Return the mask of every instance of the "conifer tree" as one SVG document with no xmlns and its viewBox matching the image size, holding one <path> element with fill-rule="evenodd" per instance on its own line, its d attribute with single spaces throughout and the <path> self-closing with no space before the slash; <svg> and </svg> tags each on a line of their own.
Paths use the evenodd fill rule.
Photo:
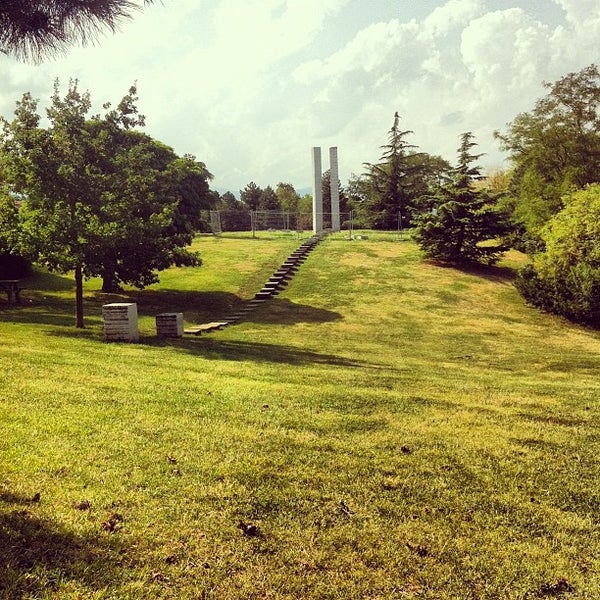
<svg viewBox="0 0 600 600">
<path fill-rule="evenodd" d="M 120 22 L 130 17 L 134 11 L 154 0 L 145 0 L 141 4 L 133 0 L 1 0 L 0 5 L 0 52 L 36 62 L 47 56 L 61 52 L 74 43 L 85 43 L 95 39 L 103 29 L 114 31 Z"/>
<path fill-rule="evenodd" d="M 383 151 L 379 164 L 364 164 L 367 168 L 372 191 L 368 204 L 367 210 L 370 216 L 371 226 L 376 229 L 395 229 L 397 225 L 398 215 L 402 212 L 407 210 L 414 200 L 413 188 L 415 184 L 415 176 L 420 167 L 411 159 L 418 155 L 410 151 L 416 147 L 405 140 L 406 136 L 413 133 L 411 130 L 401 130 L 400 125 L 400 118 L 397 111 L 394 116 L 394 122 L 388 133 L 388 143 L 381 147 Z"/>
<path fill-rule="evenodd" d="M 440 187 L 438 193 L 431 199 L 433 208 L 430 212 L 416 216 L 417 230 L 415 238 L 427 258 L 453 264 L 475 262 L 492 264 L 498 260 L 507 248 L 497 241 L 508 232 L 509 226 L 508 216 L 496 207 L 498 199 L 484 189 L 473 184 L 481 178 L 480 167 L 473 164 L 480 158 L 480 154 L 472 154 L 472 150 L 475 145 L 471 131 L 461 134 L 461 144 L 458 150 L 458 163 L 452 174 L 451 182 Z"/>
</svg>

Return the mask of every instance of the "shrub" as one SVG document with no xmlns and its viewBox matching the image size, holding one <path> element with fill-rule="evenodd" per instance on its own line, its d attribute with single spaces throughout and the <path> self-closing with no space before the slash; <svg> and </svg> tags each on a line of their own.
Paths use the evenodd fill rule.
<svg viewBox="0 0 600 600">
<path fill-rule="evenodd" d="M 574 321 L 599 326 L 600 322 L 600 184 L 593 184 L 565 198 L 565 208 L 555 215 L 541 231 L 541 236 L 545 246 L 545 250 L 536 254 L 531 265 L 527 266 L 519 272 L 515 285 L 525 299 L 534 305 L 554 313 L 562 315 Z"/>
</svg>

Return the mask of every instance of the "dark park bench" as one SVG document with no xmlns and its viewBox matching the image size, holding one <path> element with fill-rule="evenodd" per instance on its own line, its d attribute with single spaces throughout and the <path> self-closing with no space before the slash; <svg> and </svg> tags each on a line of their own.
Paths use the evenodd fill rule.
<svg viewBox="0 0 600 600">
<path fill-rule="evenodd" d="M 21 280 L 16 279 L 12 280 L 0 280 L 0 291 L 6 292 L 8 300 L 8 304 L 20 304 L 21 302 L 20 293 L 23 288 L 21 286 Z"/>
</svg>

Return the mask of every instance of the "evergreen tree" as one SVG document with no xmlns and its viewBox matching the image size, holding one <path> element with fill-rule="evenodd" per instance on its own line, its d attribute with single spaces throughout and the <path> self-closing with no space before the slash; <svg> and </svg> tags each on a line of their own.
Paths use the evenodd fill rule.
<svg viewBox="0 0 600 600">
<path fill-rule="evenodd" d="M 105 28 L 114 31 L 122 20 L 129 18 L 134 11 L 143 5 L 132 0 L 1 0 L 0 5 L 0 52 L 13 55 L 24 59 L 38 61 L 45 56 L 52 55 L 63 51 L 70 45 L 79 42 L 83 43 L 95 39 L 100 31 Z M 144 0 L 148 4 L 154 0 Z"/>
<path fill-rule="evenodd" d="M 401 130 L 400 125 L 400 118 L 397 111 L 394 116 L 394 122 L 388 133 L 388 143 L 382 147 L 383 152 L 379 164 L 365 164 L 371 184 L 367 207 L 370 216 L 371 226 L 376 229 L 396 229 L 399 213 L 408 214 L 409 209 L 414 203 L 416 177 L 420 167 L 413 157 L 418 156 L 411 150 L 416 147 L 408 143 L 405 138 L 413 132 L 409 130 Z"/>
<path fill-rule="evenodd" d="M 258 208 L 262 211 L 274 211 L 281 210 L 281 207 L 278 196 L 271 186 L 268 186 L 261 191 Z"/>
<path fill-rule="evenodd" d="M 243 190 L 240 190 L 240 196 L 241 202 L 245 205 L 247 209 L 254 211 L 259 209 L 259 207 L 262 191 L 258 185 L 251 181 Z"/>
<path fill-rule="evenodd" d="M 427 258 L 453 264 L 473 262 L 482 262 L 493 265 L 507 248 L 494 241 L 505 235 L 509 228 L 507 215 L 497 208 L 498 199 L 485 190 L 474 186 L 474 181 L 481 179 L 480 167 L 472 165 L 481 155 L 471 154 L 472 149 L 476 144 L 470 131 L 461 135 L 461 144 L 458 151 L 458 165 L 453 171 L 452 180 L 439 188 L 439 192 L 431 199 L 432 211 L 416 216 L 417 230 L 415 238 Z"/>
<path fill-rule="evenodd" d="M 248 231 L 251 227 L 251 220 L 250 215 L 245 205 L 236 199 L 235 195 L 231 192 L 227 190 L 220 198 L 217 207 L 221 214 L 221 223 L 223 231 Z"/>
</svg>

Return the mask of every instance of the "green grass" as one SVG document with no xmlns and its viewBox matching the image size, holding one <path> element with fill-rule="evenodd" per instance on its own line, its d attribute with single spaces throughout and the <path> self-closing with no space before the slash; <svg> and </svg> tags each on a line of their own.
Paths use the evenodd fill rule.
<svg viewBox="0 0 600 600">
<path fill-rule="evenodd" d="M 199 338 L 161 341 L 154 336 L 154 313 L 181 310 L 188 324 L 217 319 L 251 296 L 299 241 L 293 236 L 197 238 L 205 263 L 200 269 L 172 269 L 152 288 L 111 297 L 99 293 L 99 281 L 86 284 L 86 330 L 73 329 L 72 283 L 68 278 L 38 274 L 28 285 L 23 308 L 0 305 L 0 473 L 0 598 L 348 598 L 515 599 L 600 597 L 600 492 L 598 487 L 600 335 L 526 307 L 511 284 L 512 270 L 524 259 L 511 254 L 499 267 L 460 272 L 422 262 L 415 244 L 371 231 L 365 241 L 332 236 L 319 245 L 284 292 L 243 323 Z M 138 302 L 142 335 L 139 344 L 107 344 L 102 340 L 101 304 L 121 298 Z"/>
</svg>

